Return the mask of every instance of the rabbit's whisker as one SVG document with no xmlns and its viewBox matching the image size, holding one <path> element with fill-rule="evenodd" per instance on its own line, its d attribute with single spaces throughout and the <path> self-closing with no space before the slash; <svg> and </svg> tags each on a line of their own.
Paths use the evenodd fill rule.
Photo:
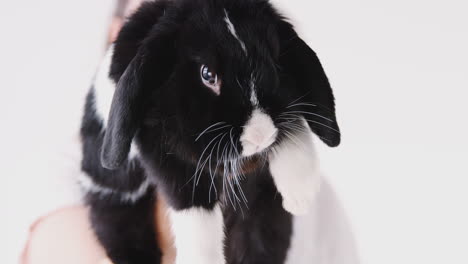
<svg viewBox="0 0 468 264">
<path fill-rule="evenodd" d="M 230 172 L 229 171 L 228 162 L 229 160 L 227 156 L 227 149 L 229 141 L 227 141 L 224 148 L 223 153 L 224 170 L 223 181 L 223 190 L 225 194 L 225 200 L 227 204 L 227 200 L 228 198 L 230 202 L 233 207 L 234 210 L 236 210 L 236 207 L 232 199 L 229 191 L 227 188 L 227 183 Z"/>
<path fill-rule="evenodd" d="M 316 113 L 305 111 L 289 111 L 287 112 L 282 113 L 285 114 L 289 114 L 287 113 L 296 114 L 303 114 L 316 116 L 331 122 L 335 122 L 333 120 Z"/>
<path fill-rule="evenodd" d="M 285 108 L 292 108 L 298 106 L 305 106 L 318 107 L 318 105 L 309 103 L 297 103 L 295 104 L 289 105 Z"/>
<path fill-rule="evenodd" d="M 292 105 L 292 104 L 296 103 L 311 93 L 311 91 L 308 92 L 296 99 L 289 103 L 288 105 Z"/>
<path fill-rule="evenodd" d="M 232 170 L 233 172 L 231 181 L 234 181 L 235 187 L 236 185 L 239 190 L 239 194 L 241 197 L 245 205 L 248 207 L 247 199 L 242 189 L 242 187 L 240 183 L 239 178 L 242 178 L 243 173 L 242 170 L 243 163 L 243 159 L 239 159 L 236 157 L 239 157 L 239 152 L 233 138 L 232 133 L 232 128 L 230 132 L 231 144 L 231 155 L 232 163 L 231 161 Z M 235 196 L 237 197 L 236 189 L 232 188 Z M 240 200 L 237 198 L 239 205 L 242 211 L 242 207 L 240 203 Z M 235 151 L 235 153 L 232 152 Z"/>
<path fill-rule="evenodd" d="M 302 144 L 301 144 L 299 139 L 294 135 L 291 133 L 287 131 L 284 131 L 285 134 L 288 139 L 289 139 L 298 146 L 302 146 Z"/>
<path fill-rule="evenodd" d="M 280 117 L 276 118 L 280 120 L 283 119 L 287 120 L 285 119 L 289 118 L 291 120 L 299 120 L 302 118 L 307 121 L 327 128 L 339 134 L 341 132 L 336 129 L 327 125 L 315 120 L 308 119 L 298 115 L 290 113 L 283 113 L 279 115 Z M 282 118 L 285 117 L 287 118 Z"/>
<path fill-rule="evenodd" d="M 199 174 L 201 178 L 201 176 L 203 169 L 206 164 L 206 160 L 204 161 L 203 166 L 204 167 L 200 167 L 202 159 L 203 159 L 205 153 L 214 141 L 221 136 L 223 135 L 220 133 L 210 141 L 210 142 L 205 148 L 199 158 L 195 171 L 193 175 L 188 181 L 194 180 L 193 184 L 192 197 L 192 202 L 194 199 L 196 185 L 197 186 L 199 181 L 199 177 L 197 180 L 197 174 Z M 214 147 L 216 145 L 215 143 Z"/>
<path fill-rule="evenodd" d="M 340 131 L 324 124 L 320 122 L 314 120 L 306 119 L 305 120 L 312 123 L 317 124 L 321 126 L 325 127 L 339 134 L 340 134 Z"/>
<path fill-rule="evenodd" d="M 227 197 L 231 198 L 231 195 L 233 195 L 233 199 L 231 199 L 231 203 L 235 210 L 236 208 L 236 203 L 234 202 L 237 202 L 235 195 L 235 194 L 232 190 L 232 186 L 230 178 L 234 174 L 232 166 L 232 159 L 231 157 L 232 149 L 230 144 L 226 152 L 226 159 L 227 165 L 228 171 L 227 169 L 227 174 L 223 175 L 226 180 L 226 187 L 225 191 L 229 196 Z"/>
<path fill-rule="evenodd" d="M 218 146 L 218 150 L 222 139 L 224 138 L 222 136 L 221 139 L 215 144 L 213 146 L 210 153 L 209 158 L 209 163 L 208 163 L 211 182 L 209 190 L 209 200 L 211 203 L 211 191 L 212 187 L 214 187 L 216 198 L 218 197 L 217 189 L 214 180 L 215 175 L 216 177 L 217 167 L 219 162 L 217 159 L 217 164 L 213 174 L 212 164 L 211 163 L 213 152 L 217 144 Z M 226 134 L 225 132 L 224 135 Z"/>
<path fill-rule="evenodd" d="M 218 128 L 215 130 L 211 130 L 211 131 L 209 130 L 217 126 L 222 125 L 227 123 L 225 122 L 219 122 L 217 123 L 216 123 L 210 126 L 200 133 L 196 139 L 194 140 L 197 141 L 204 135 L 204 134 L 215 131 L 221 129 L 223 128 Z M 226 127 L 230 126 L 228 125 L 224 126 Z"/>
</svg>

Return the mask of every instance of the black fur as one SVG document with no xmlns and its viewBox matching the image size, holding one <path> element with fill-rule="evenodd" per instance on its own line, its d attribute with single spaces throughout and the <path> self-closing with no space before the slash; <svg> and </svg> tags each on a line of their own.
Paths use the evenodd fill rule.
<svg viewBox="0 0 468 264">
<path fill-rule="evenodd" d="M 242 211 L 229 209 L 225 211 L 226 241 L 225 254 L 227 259 L 227 263 L 233 264 L 256 263 L 268 263 L 279 264 L 284 263 L 289 245 L 292 232 L 292 216 L 284 210 L 281 204 L 282 200 L 280 195 L 277 192 L 271 176 L 266 168 L 250 175 L 246 175 L 246 179 L 242 185 L 248 201 L 247 206 Z"/>
<path fill-rule="evenodd" d="M 110 76 L 117 83 L 107 126 L 95 115 L 93 90 L 88 95 L 81 133 L 83 141 L 83 169 L 96 183 L 115 191 L 105 195 L 88 191 L 86 200 L 91 209 L 91 220 L 96 234 L 115 264 L 159 263 L 160 253 L 155 238 L 153 211 L 155 192 L 161 192 L 173 209 L 180 210 L 196 206 L 211 210 L 217 202 L 223 202 L 227 238 L 225 252 L 228 263 L 260 263 L 279 264 L 284 262 L 292 230 L 291 217 L 281 206 L 281 198 L 274 185 L 266 161 L 261 155 L 244 161 L 236 153 L 241 152 L 240 136 L 242 129 L 253 109 L 250 99 L 250 82 L 254 76 L 260 106 L 271 116 L 280 129 L 277 145 L 290 130 L 279 125 L 281 114 L 287 111 L 308 112 L 316 114 L 303 114 L 312 130 L 329 146 L 337 146 L 341 141 L 335 114 L 334 98 L 328 80 L 316 55 L 297 35 L 292 26 L 265 0 L 162 0 L 144 4 L 123 27 L 116 41 Z M 233 187 L 234 194 L 224 188 L 234 172 L 223 166 L 222 152 L 225 145 L 241 167 L 243 180 Z M 216 70 L 222 81 L 221 95 L 217 96 L 202 84 L 199 71 L 202 64 Z M 119 193 L 137 190 L 147 179 L 152 183 L 141 198 L 133 202 L 123 200 Z M 246 55 L 237 40 L 228 32 L 224 19 L 226 9 L 247 49 Z M 211 145 L 213 160 L 196 173 L 199 162 L 205 150 L 217 138 L 217 149 Z M 215 122 L 230 124 L 229 128 L 199 137 L 200 133 Z M 127 157 L 133 141 L 139 148 L 139 158 L 130 161 Z M 242 189 L 247 201 L 237 200 L 234 195 L 241 196 Z M 298 124 L 298 119 L 292 119 L 291 123 Z"/>
</svg>

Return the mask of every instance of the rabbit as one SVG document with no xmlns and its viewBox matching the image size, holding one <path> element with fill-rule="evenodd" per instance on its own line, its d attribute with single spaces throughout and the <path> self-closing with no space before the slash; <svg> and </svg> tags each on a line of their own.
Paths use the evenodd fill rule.
<svg viewBox="0 0 468 264">
<path fill-rule="evenodd" d="M 261 263 L 276 264 L 285 263 L 291 239 L 293 217 L 308 212 L 320 187 L 320 172 L 314 146 L 313 133 L 331 148 L 340 144 L 340 133 L 336 118 L 333 92 L 319 60 L 314 51 L 299 37 L 291 24 L 266 0 L 159 0 L 145 3 L 127 20 L 99 68 L 92 86 L 87 96 L 81 130 L 83 158 L 82 163 L 83 176 L 80 181 L 90 213 L 92 228 L 113 264 L 133 264 L 160 263 L 162 254 L 156 238 L 154 208 L 157 197 L 163 197 L 169 206 L 168 213 L 177 251 L 176 264 L 194 263 L 213 264 Z"/>
</svg>

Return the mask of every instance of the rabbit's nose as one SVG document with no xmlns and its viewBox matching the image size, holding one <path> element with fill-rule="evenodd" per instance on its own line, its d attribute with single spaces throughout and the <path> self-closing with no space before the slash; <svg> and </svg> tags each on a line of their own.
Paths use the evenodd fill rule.
<svg viewBox="0 0 468 264">
<path fill-rule="evenodd" d="M 242 154 L 244 156 L 250 156 L 254 154 L 258 153 L 264 150 L 274 143 L 278 134 L 278 130 L 275 126 L 271 117 L 266 114 L 259 109 L 253 111 L 252 115 L 245 126 L 242 134 L 240 140 L 243 149 Z"/>
</svg>

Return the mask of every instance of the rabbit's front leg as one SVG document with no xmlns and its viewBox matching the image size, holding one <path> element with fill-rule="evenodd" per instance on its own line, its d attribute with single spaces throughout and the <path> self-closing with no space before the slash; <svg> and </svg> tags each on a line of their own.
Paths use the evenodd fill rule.
<svg viewBox="0 0 468 264">
<path fill-rule="evenodd" d="M 225 264 L 224 249 L 224 231 L 223 216 L 219 205 L 216 205 L 212 208 L 194 207 L 178 211 L 173 209 L 170 210 L 169 214 L 172 224 L 172 229 L 175 240 L 175 246 L 177 250 L 176 260 L 175 264 Z"/>
<path fill-rule="evenodd" d="M 159 169 L 158 176 L 167 175 L 164 177 L 158 177 L 158 186 L 165 197 L 168 205 L 168 213 L 174 238 L 176 251 L 176 259 L 175 264 L 225 264 L 224 249 L 224 224 L 222 211 L 219 204 L 216 190 L 220 190 L 220 185 L 217 178 L 211 178 L 210 174 L 202 172 L 198 179 L 192 178 L 194 169 L 190 165 L 184 164 L 172 156 L 167 156 L 165 162 L 166 166 Z"/>
<path fill-rule="evenodd" d="M 302 215 L 307 213 L 312 205 L 318 192 L 320 191 L 321 179 L 320 172 L 311 133 L 309 129 L 303 129 L 290 138 L 286 139 L 270 153 L 269 160 L 270 171 L 273 177 L 276 187 L 281 194 L 283 199 L 283 206 L 285 210 L 295 215 Z M 307 123 L 303 127 L 308 128 Z"/>
</svg>

